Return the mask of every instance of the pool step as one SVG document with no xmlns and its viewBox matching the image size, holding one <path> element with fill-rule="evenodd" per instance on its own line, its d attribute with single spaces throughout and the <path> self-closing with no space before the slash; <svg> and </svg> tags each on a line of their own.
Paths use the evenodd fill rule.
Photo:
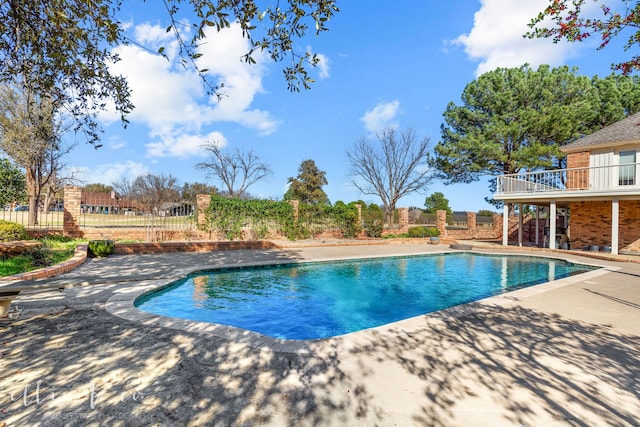
<svg viewBox="0 0 640 427">
<path fill-rule="evenodd" d="M 451 249 L 466 250 L 472 250 L 472 245 L 466 244 L 451 244 L 450 247 Z"/>
</svg>

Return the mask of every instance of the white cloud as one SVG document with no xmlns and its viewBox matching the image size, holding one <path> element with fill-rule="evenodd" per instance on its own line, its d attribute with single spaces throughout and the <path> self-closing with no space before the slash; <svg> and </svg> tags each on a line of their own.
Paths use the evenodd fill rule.
<svg viewBox="0 0 640 427">
<path fill-rule="evenodd" d="M 318 71 L 318 75 L 321 80 L 330 77 L 330 63 L 329 59 L 326 55 L 319 53 L 315 53 L 316 57 L 318 60 L 316 67 Z M 311 46 L 307 46 L 307 51 L 312 53 Z"/>
<path fill-rule="evenodd" d="M 106 142 L 106 147 L 107 147 L 112 150 L 118 150 L 125 147 L 126 145 L 126 141 L 122 140 L 121 136 L 117 135 L 108 138 Z"/>
<path fill-rule="evenodd" d="M 320 79 L 324 79 L 330 77 L 330 68 L 329 64 L 330 64 L 329 60 L 327 56 L 323 54 L 316 54 L 316 55 L 319 60 L 320 61 L 316 64 L 319 70 L 319 77 Z"/>
<path fill-rule="evenodd" d="M 227 141 L 222 133 L 216 131 L 205 135 L 173 134 L 169 132 L 159 134 L 160 141 L 150 143 L 146 144 L 147 152 L 150 157 L 171 157 L 184 158 L 201 155 L 203 154 L 202 145 L 209 141 L 217 141 L 222 146 L 226 145 Z"/>
<path fill-rule="evenodd" d="M 96 183 L 102 183 L 108 185 L 123 177 L 131 180 L 136 178 L 137 176 L 144 175 L 151 172 L 144 164 L 132 161 L 128 161 L 124 163 L 103 164 L 95 168 L 82 167 L 74 168 L 78 180 L 85 184 Z"/>
<path fill-rule="evenodd" d="M 399 100 L 385 103 L 380 103 L 371 110 L 367 111 L 360 119 L 363 123 L 365 128 L 372 133 L 381 131 L 387 128 L 395 128 L 399 126 L 395 119 L 399 109 Z"/>
<path fill-rule="evenodd" d="M 572 53 L 571 46 L 566 43 L 553 44 L 550 39 L 527 39 L 522 36 L 531 29 L 526 25 L 548 5 L 548 0 L 531 0 L 526 2 L 519 0 L 481 0 L 481 6 L 474 16 L 474 26 L 468 34 L 459 35 L 452 43 L 463 46 L 465 51 L 471 59 L 481 61 L 476 70 L 476 76 L 500 67 L 518 67 L 526 63 L 535 68 L 540 64 L 559 65 Z"/>
<path fill-rule="evenodd" d="M 132 122 L 145 124 L 149 129 L 149 135 L 160 140 L 146 145 L 150 156 L 167 156 L 186 157 L 198 154 L 199 141 L 206 139 L 210 135 L 199 135 L 205 127 L 211 127 L 221 121 L 232 122 L 256 130 L 259 134 L 268 135 L 275 131 L 279 123 L 269 112 L 251 107 L 256 95 L 264 92 L 262 85 L 262 79 L 267 70 L 264 64 L 266 58 L 259 52 L 255 54 L 256 64 L 245 64 L 240 57 L 249 50 L 248 41 L 243 38 L 239 24 L 234 24 L 219 33 L 212 29 L 208 29 L 207 37 L 197 51 L 204 55 L 197 60 L 198 69 L 209 69 L 208 74 L 213 80 L 225 84 L 222 90 L 225 95 L 221 101 L 207 95 L 200 79 L 194 69 L 182 66 L 177 55 L 178 48 L 175 36 L 159 26 L 148 24 L 137 25 L 134 30 L 136 42 L 154 51 L 162 46 L 170 60 L 145 50 L 134 44 L 118 47 L 121 61 L 112 66 L 113 71 L 126 77 L 131 91 L 131 100 L 135 108 L 127 118 Z M 106 124 L 120 118 L 112 112 L 101 117 Z"/>
<path fill-rule="evenodd" d="M 219 102 L 213 102 L 210 119 L 215 120 L 236 122 L 245 126 L 256 129 L 262 134 L 266 135 L 274 132 L 278 124 L 271 116 L 269 112 L 251 108 L 251 104 L 256 95 L 264 92 L 262 85 L 262 77 L 267 71 L 265 64 L 267 58 L 265 54 L 259 51 L 254 52 L 253 56 L 256 63 L 248 64 L 242 60 L 242 56 L 250 50 L 250 45 L 247 39 L 242 37 L 242 31 L 238 23 L 233 23 L 231 27 L 220 32 L 211 27 L 206 30 L 207 41 L 200 47 L 199 52 L 204 55 L 198 59 L 197 65 L 201 69 L 209 69 L 208 74 L 218 77 L 219 81 L 225 85 L 222 91 L 226 96 Z"/>
</svg>

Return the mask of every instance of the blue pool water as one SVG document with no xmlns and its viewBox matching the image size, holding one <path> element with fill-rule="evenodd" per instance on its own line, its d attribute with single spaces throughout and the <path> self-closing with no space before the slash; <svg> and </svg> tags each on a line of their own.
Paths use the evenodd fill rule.
<svg viewBox="0 0 640 427">
<path fill-rule="evenodd" d="M 495 256 L 461 253 L 330 262 L 215 270 L 195 273 L 167 287 L 137 299 L 136 306 L 142 310 L 162 315 L 234 326 L 277 338 L 294 339 L 310 339 L 331 337 L 377 326 L 466 303 L 494 295 L 587 271 L 595 268 L 559 260 L 519 256 Z"/>
</svg>

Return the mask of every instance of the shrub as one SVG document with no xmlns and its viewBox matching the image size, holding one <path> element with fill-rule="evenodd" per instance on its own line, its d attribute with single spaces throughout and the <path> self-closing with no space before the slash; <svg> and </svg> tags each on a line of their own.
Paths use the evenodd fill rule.
<svg viewBox="0 0 640 427">
<path fill-rule="evenodd" d="M 382 211 L 379 206 L 372 203 L 369 206 L 363 205 L 362 214 L 363 223 L 366 235 L 373 238 L 381 237 L 384 225 L 384 216 Z"/>
<path fill-rule="evenodd" d="M 88 249 L 90 254 L 95 257 L 102 257 L 107 256 L 113 253 L 115 248 L 115 241 L 111 240 L 91 240 L 88 245 Z"/>
<path fill-rule="evenodd" d="M 277 202 L 266 200 L 248 200 L 228 198 L 213 196 L 207 210 L 207 224 L 205 230 L 214 231 L 218 234 L 232 240 L 241 238 L 246 227 L 253 228 L 259 236 L 266 236 L 270 225 L 274 227 L 275 234 L 282 234 L 291 239 L 295 239 L 297 234 L 292 207 L 290 203 L 281 201 Z"/>
<path fill-rule="evenodd" d="M 24 240 L 29 239 L 25 228 L 20 224 L 3 220 L 0 220 L 0 241 L 6 242 L 9 241 L 13 241 Z"/>
<path fill-rule="evenodd" d="M 358 223 L 358 213 L 354 204 L 347 205 L 340 201 L 337 201 L 334 206 L 331 213 L 341 232 L 343 238 L 355 238 L 361 232 L 361 227 Z"/>
<path fill-rule="evenodd" d="M 52 254 L 50 248 L 45 244 L 44 244 L 28 251 L 26 254 L 30 259 L 33 266 L 36 267 L 44 267 L 48 266 L 52 264 Z"/>
<path fill-rule="evenodd" d="M 430 227 L 418 226 L 409 228 L 408 232 L 408 236 L 412 238 L 435 237 L 439 237 L 440 233 L 439 229 L 435 227 Z"/>
<path fill-rule="evenodd" d="M 41 239 L 44 240 L 48 243 L 53 242 L 64 243 L 68 243 L 73 241 L 74 239 L 71 237 L 60 234 L 48 234 Z"/>
</svg>

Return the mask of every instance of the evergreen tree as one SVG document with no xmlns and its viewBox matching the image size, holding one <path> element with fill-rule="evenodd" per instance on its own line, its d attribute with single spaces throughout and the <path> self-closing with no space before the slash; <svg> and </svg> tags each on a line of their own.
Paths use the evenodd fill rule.
<svg viewBox="0 0 640 427">
<path fill-rule="evenodd" d="M 4 158 L 0 158 L 0 209 L 3 209 L 6 204 L 22 201 L 27 197 L 25 176 L 20 169 L 16 166 L 8 159 Z"/>
<path fill-rule="evenodd" d="M 284 195 L 284 200 L 298 200 L 303 203 L 312 204 L 330 204 L 329 198 L 321 187 L 327 184 L 325 173 L 318 168 L 313 160 L 309 159 L 303 161 L 299 167 L 297 177 L 291 177 L 288 179 L 289 187 L 287 191 Z"/>
<path fill-rule="evenodd" d="M 445 210 L 448 216 L 452 215 L 452 211 L 449 205 L 449 200 L 445 198 L 443 193 L 439 192 L 435 192 L 429 196 L 425 200 L 425 212 L 430 214 L 434 214 L 439 210 Z"/>
<path fill-rule="evenodd" d="M 638 111 L 638 94 L 637 77 L 616 76 L 600 79 L 577 75 L 577 69 L 570 69 L 566 66 L 552 69 L 546 64 L 535 70 L 525 65 L 518 68 L 500 68 L 482 75 L 465 87 L 462 94 L 462 105 L 449 104 L 444 113 L 445 122 L 442 126 L 442 139 L 434 148 L 435 155 L 431 162 L 446 183 L 465 183 L 477 181 L 481 176 L 511 174 L 526 171 L 564 167 L 564 156 L 559 147 Z M 495 191 L 495 178 L 490 184 Z"/>
</svg>

